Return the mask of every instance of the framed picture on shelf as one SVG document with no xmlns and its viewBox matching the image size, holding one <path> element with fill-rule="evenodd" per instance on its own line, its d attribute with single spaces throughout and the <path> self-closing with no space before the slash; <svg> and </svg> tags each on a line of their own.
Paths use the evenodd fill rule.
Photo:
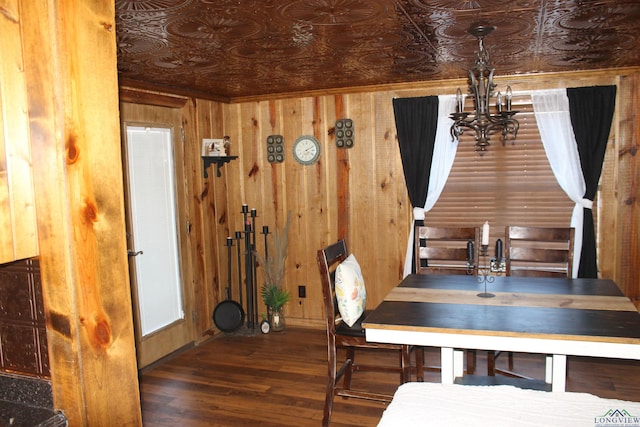
<svg viewBox="0 0 640 427">
<path fill-rule="evenodd" d="M 218 157 L 227 155 L 225 145 L 224 139 L 202 139 L 202 157 Z"/>
</svg>

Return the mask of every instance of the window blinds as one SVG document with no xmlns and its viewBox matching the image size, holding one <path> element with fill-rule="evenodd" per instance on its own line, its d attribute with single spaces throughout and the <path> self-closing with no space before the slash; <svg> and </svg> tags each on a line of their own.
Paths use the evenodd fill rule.
<svg viewBox="0 0 640 427">
<path fill-rule="evenodd" d="M 530 96 L 514 97 L 515 109 L 520 110 L 516 117 L 520 126 L 515 143 L 508 141 L 503 147 L 500 134 L 492 136 L 489 150 L 482 156 L 475 151 L 475 141 L 473 133 L 468 131 L 460 137 L 456 157 L 448 180 L 440 197 L 431 211 L 426 213 L 424 224 L 438 226 L 480 226 L 487 220 L 491 226 L 490 247 L 497 238 L 504 239 L 504 230 L 507 225 L 545 226 L 568 227 L 574 204 L 559 186 L 552 172 L 541 141 L 531 103 Z"/>
</svg>

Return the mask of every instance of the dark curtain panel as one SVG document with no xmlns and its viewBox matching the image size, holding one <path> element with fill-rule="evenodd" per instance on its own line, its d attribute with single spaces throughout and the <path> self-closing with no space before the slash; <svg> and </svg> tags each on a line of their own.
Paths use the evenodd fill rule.
<svg viewBox="0 0 640 427">
<path fill-rule="evenodd" d="M 393 106 L 401 158 L 410 201 L 413 207 L 423 207 L 426 201 L 428 187 L 436 133 L 439 101 L 437 96 L 429 96 L 427 97 L 405 98 L 393 98 Z"/>
<path fill-rule="evenodd" d="M 616 86 L 599 86 L 595 87 L 567 88 L 571 121 L 576 139 L 582 170 L 586 185 L 584 198 L 594 201 L 600 176 L 615 106 Z M 582 251 L 581 260 L 573 260 L 579 263 L 578 277 L 591 278 L 597 278 L 597 270 L 595 232 L 592 210 L 584 208 L 584 215 Z"/>
</svg>

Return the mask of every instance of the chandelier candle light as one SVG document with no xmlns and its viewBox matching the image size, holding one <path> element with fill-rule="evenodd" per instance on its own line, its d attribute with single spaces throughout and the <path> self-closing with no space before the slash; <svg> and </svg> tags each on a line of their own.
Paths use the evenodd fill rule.
<svg viewBox="0 0 640 427">
<path fill-rule="evenodd" d="M 465 128 L 475 131 L 476 149 L 480 155 L 484 154 L 490 144 L 490 136 L 498 132 L 502 132 L 502 141 L 504 146 L 509 134 L 515 139 L 520 124 L 512 117 L 518 112 L 512 110 L 512 90 L 508 85 L 504 98 L 500 91 L 496 97 L 496 113 L 492 114 L 490 110 L 490 101 L 493 96 L 496 85 L 493 81 L 495 69 L 489 65 L 489 54 L 483 45 L 483 38 L 496 28 L 483 24 L 475 24 L 466 31 L 476 37 L 479 43 L 478 57 L 474 67 L 468 71 L 469 77 L 469 94 L 474 100 L 474 109 L 473 113 L 464 111 L 463 98 L 461 90 L 457 89 L 456 102 L 456 112 L 449 116 L 454 122 L 450 130 L 451 135 L 454 140 L 464 133 Z M 503 97 L 505 102 L 503 106 Z"/>
</svg>

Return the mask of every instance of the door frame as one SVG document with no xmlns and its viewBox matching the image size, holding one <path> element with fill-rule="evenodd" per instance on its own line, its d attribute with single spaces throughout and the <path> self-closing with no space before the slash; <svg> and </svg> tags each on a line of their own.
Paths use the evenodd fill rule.
<svg viewBox="0 0 640 427">
<path fill-rule="evenodd" d="M 134 326 L 138 367 L 141 369 L 183 347 L 192 345 L 198 337 L 196 321 L 197 317 L 194 292 L 192 267 L 188 257 L 190 224 L 188 217 L 188 201 L 186 185 L 183 131 L 181 111 L 179 109 L 144 105 L 121 103 L 121 119 L 123 174 L 125 201 L 125 208 L 128 249 L 136 249 L 132 246 L 131 225 L 131 213 L 129 207 L 129 193 L 127 151 L 127 126 L 133 126 L 171 129 L 174 167 L 176 206 L 176 226 L 178 246 L 178 258 L 182 291 L 184 318 L 143 337 L 140 328 L 140 316 L 137 304 L 137 296 L 135 262 L 129 262 L 134 319 Z M 177 332 L 176 326 L 185 327 L 183 331 Z M 180 345 L 173 344 L 176 339 Z"/>
</svg>

